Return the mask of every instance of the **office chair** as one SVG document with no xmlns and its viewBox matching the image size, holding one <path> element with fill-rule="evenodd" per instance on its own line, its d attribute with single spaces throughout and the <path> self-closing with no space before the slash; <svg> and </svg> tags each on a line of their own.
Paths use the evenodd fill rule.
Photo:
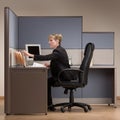
<svg viewBox="0 0 120 120">
<path fill-rule="evenodd" d="M 86 86 L 88 82 L 88 76 L 89 68 L 93 54 L 94 48 L 94 44 L 92 43 L 87 43 L 86 48 L 85 46 L 84 56 L 81 64 L 79 69 L 75 69 L 71 68 L 65 69 L 59 73 L 58 79 L 59 85 L 63 87 L 64 89 L 65 87 L 65 89 L 64 93 L 67 94 L 68 92 L 68 90 L 70 90 L 69 101 L 68 103 L 59 103 L 52 106 L 55 107 L 61 106 L 61 112 L 65 112 L 65 109 L 64 108 L 68 107 L 68 111 L 71 111 L 71 107 L 76 106 L 81 107 L 83 108 L 85 112 L 87 112 L 92 109 L 91 106 L 85 103 L 78 103 L 74 102 L 74 97 L 73 90 L 76 90 L 76 88 L 82 88 Z M 63 78 L 64 75 L 64 80 Z"/>
</svg>

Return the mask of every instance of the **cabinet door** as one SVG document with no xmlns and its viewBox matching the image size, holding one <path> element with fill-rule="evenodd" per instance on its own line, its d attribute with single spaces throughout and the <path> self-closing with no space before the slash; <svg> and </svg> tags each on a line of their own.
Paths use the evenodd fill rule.
<svg viewBox="0 0 120 120">
<path fill-rule="evenodd" d="M 16 69 L 12 68 L 11 71 L 11 80 L 10 78 L 11 83 L 10 87 L 11 91 L 11 113 L 15 114 L 20 113 L 26 114 L 35 113 L 47 113 L 47 76 L 47 71 L 46 69 L 34 68 L 27 68 L 23 69 L 17 68 Z"/>
</svg>

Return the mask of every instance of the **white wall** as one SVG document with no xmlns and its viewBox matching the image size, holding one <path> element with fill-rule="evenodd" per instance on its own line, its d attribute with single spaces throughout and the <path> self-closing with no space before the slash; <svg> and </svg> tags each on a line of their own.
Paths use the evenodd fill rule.
<svg viewBox="0 0 120 120">
<path fill-rule="evenodd" d="M 86 32 L 115 32 L 115 64 L 117 68 L 117 96 L 120 96 L 120 70 L 120 46 L 119 48 L 120 42 L 120 12 L 119 14 L 120 8 L 120 0 L 0 0 L 0 52 L 1 50 L 0 59 L 1 57 L 0 68 L 1 73 L 0 76 L 0 96 L 3 96 L 4 94 L 4 7 L 7 6 L 11 8 L 17 15 L 22 16 L 83 16 L 83 31 Z"/>
</svg>

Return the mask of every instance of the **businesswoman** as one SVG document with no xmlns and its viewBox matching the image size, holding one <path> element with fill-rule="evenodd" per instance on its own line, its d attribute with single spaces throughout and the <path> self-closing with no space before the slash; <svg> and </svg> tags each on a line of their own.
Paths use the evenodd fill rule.
<svg viewBox="0 0 120 120">
<path fill-rule="evenodd" d="M 51 60 L 50 63 L 50 65 L 46 64 L 44 64 L 48 67 L 50 67 L 52 77 L 48 78 L 48 107 L 50 110 L 53 111 L 56 109 L 52 107 L 49 107 L 50 106 L 52 106 L 52 101 L 51 90 L 51 86 L 54 86 L 55 82 L 57 82 L 58 73 L 62 70 L 66 68 L 70 68 L 69 63 L 68 56 L 66 50 L 61 46 L 62 36 L 61 34 L 51 34 L 51 36 L 50 34 L 48 38 L 48 42 L 50 46 L 51 49 L 52 47 L 53 51 L 51 54 L 45 55 L 35 55 L 31 54 L 26 51 L 23 51 L 23 52 L 25 56 L 29 56 L 34 58 L 34 60 L 40 60 L 42 61 L 47 60 Z"/>
</svg>

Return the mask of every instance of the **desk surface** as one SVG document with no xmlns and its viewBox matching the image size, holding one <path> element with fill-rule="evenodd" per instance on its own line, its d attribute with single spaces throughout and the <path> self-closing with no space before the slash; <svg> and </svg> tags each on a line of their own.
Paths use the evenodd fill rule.
<svg viewBox="0 0 120 120">
<path fill-rule="evenodd" d="M 115 66 L 113 65 L 93 65 L 89 67 L 92 68 L 102 68 L 100 69 L 104 68 L 106 69 L 109 68 L 115 68 Z M 79 68 L 81 66 L 79 65 L 73 65 L 70 67 L 75 67 Z"/>
</svg>

